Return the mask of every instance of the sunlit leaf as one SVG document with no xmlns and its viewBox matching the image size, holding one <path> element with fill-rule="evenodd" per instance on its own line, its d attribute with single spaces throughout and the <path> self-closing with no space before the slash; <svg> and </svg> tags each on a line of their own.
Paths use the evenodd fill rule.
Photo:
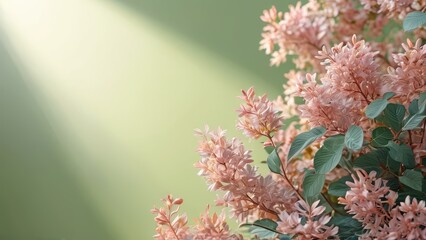
<svg viewBox="0 0 426 240">
<path fill-rule="evenodd" d="M 404 106 L 400 104 L 389 103 L 385 109 L 383 113 L 384 114 L 383 119 L 383 123 L 390 127 L 395 131 L 397 131 L 401 130 L 405 113 L 406 111 Z"/>
<path fill-rule="evenodd" d="M 306 171 L 302 186 L 304 191 L 303 193 L 305 197 L 310 197 L 318 195 L 321 191 L 323 187 L 325 180 L 325 174 L 316 174 L 311 171 Z"/>
<path fill-rule="evenodd" d="M 320 137 L 323 136 L 326 131 L 327 130 L 323 127 L 319 126 L 314 128 L 307 132 L 302 133 L 297 136 L 296 137 L 292 143 L 288 154 L 288 159 L 289 161 L 294 157 L 304 150 L 305 148 L 311 144 Z"/>
<path fill-rule="evenodd" d="M 412 31 L 419 27 L 420 27 L 426 24 L 426 13 L 418 11 L 416 11 L 408 13 L 403 22 L 403 27 L 404 31 Z"/>
<path fill-rule="evenodd" d="M 381 147 L 386 146 L 389 141 L 390 140 L 394 137 L 391 131 L 386 127 L 378 127 L 373 130 L 372 135 L 371 145 L 375 147 Z"/>
<path fill-rule="evenodd" d="M 369 104 L 365 112 L 366 116 L 371 119 L 373 119 L 380 115 L 386 107 L 388 103 L 389 102 L 385 99 L 378 99 L 374 101 Z"/>
<path fill-rule="evenodd" d="M 419 125 L 426 117 L 426 115 L 421 115 L 417 113 L 409 118 L 402 129 L 403 130 L 411 130 L 419 126 Z"/>
<path fill-rule="evenodd" d="M 335 168 L 339 162 L 342 156 L 342 152 L 344 147 L 344 135 L 336 135 L 331 137 L 330 137 L 325 140 L 323 145 L 317 152 L 314 157 L 314 167 L 317 173 L 321 174 L 325 174 Z"/>
<path fill-rule="evenodd" d="M 249 227 L 249 231 L 250 233 L 255 235 L 261 239 L 268 239 L 275 238 L 276 235 L 279 234 L 281 235 L 281 233 L 277 232 L 276 229 L 278 225 L 276 222 L 270 219 L 259 219 L 261 220 L 257 220 L 253 223 L 248 223 L 240 225 L 240 227 Z"/>
<path fill-rule="evenodd" d="M 352 125 L 348 130 L 345 135 L 345 145 L 350 149 L 356 151 L 361 149 L 363 143 L 364 135 L 362 128 L 358 126 Z"/>
<path fill-rule="evenodd" d="M 281 161 L 277 152 L 275 148 L 269 155 L 267 159 L 267 164 L 270 170 L 271 171 L 278 174 L 281 174 Z"/>
</svg>

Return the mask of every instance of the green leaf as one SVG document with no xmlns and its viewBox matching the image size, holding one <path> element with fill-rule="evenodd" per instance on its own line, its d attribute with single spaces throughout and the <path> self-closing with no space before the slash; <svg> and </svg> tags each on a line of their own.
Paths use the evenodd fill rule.
<svg viewBox="0 0 426 240">
<path fill-rule="evenodd" d="M 267 159 L 267 163 L 270 170 L 271 171 L 278 174 L 281 174 L 281 161 L 277 152 L 275 148 L 269 155 Z"/>
<path fill-rule="evenodd" d="M 393 159 L 391 157 L 389 153 L 390 152 L 388 148 L 382 148 L 378 150 L 382 150 L 381 153 L 382 153 L 378 158 L 382 166 L 384 165 L 387 168 L 392 172 L 396 174 L 399 174 L 401 165 L 401 163 L 396 161 Z"/>
<path fill-rule="evenodd" d="M 412 31 L 419 27 L 420 27 L 426 24 L 426 13 L 418 11 L 413 11 L 415 12 L 410 12 L 405 18 L 403 22 L 403 27 L 404 31 Z"/>
<path fill-rule="evenodd" d="M 253 226 L 249 228 L 249 233 L 258 237 L 255 239 L 273 239 L 276 237 L 277 233 L 274 232 L 269 230 L 261 227 Z"/>
<path fill-rule="evenodd" d="M 336 135 L 331 137 L 330 137 L 325 140 L 323 145 L 317 152 L 314 157 L 314 167 L 317 173 L 321 174 L 325 174 L 335 168 L 339 162 L 342 156 L 342 152 L 344 147 L 344 135 Z"/>
<path fill-rule="evenodd" d="M 328 224 L 328 225 L 332 225 L 332 224 L 339 227 L 338 234 L 339 238 L 343 240 L 354 239 L 358 239 L 357 235 L 361 235 L 362 233 L 363 228 L 360 222 L 359 222 L 350 216 L 345 216 L 337 215 L 332 218 Z M 355 238 L 351 238 L 354 237 L 355 235 Z"/>
<path fill-rule="evenodd" d="M 302 187 L 304 191 L 303 193 L 305 197 L 312 197 L 318 195 L 321 191 L 325 182 L 325 174 L 316 174 L 312 172 L 314 171 L 306 171 L 302 186 Z"/>
<path fill-rule="evenodd" d="M 418 191 L 422 191 L 422 184 L 423 178 L 422 173 L 414 170 L 409 170 L 411 169 L 404 171 L 404 175 L 399 177 L 400 182 L 409 187 L 413 189 Z"/>
<path fill-rule="evenodd" d="M 391 190 L 399 193 L 400 185 L 400 183 L 398 179 L 399 178 L 393 177 L 389 179 L 386 180 L 388 180 L 386 186 L 388 186 L 390 189 Z"/>
<path fill-rule="evenodd" d="M 409 118 L 402 129 L 403 130 L 411 130 L 419 126 L 419 124 L 423 121 L 426 116 L 426 115 L 422 115 L 417 113 Z"/>
<path fill-rule="evenodd" d="M 407 196 L 410 196 L 411 199 L 415 198 L 419 201 L 424 200 L 422 201 L 426 201 L 426 196 L 425 192 L 422 192 L 414 190 L 411 188 L 407 187 L 402 191 L 398 192 L 398 197 L 396 201 L 397 202 L 401 202 L 405 201 L 405 200 Z M 425 185 L 425 182 L 423 182 L 423 185 Z"/>
<path fill-rule="evenodd" d="M 296 137 L 292 143 L 288 154 L 288 161 L 289 161 L 298 154 L 320 137 L 323 136 L 326 131 L 325 127 L 320 126 L 314 128 L 307 132 L 302 133 L 297 136 Z"/>
<path fill-rule="evenodd" d="M 271 152 L 276 148 L 273 146 L 267 146 L 263 148 L 265 149 L 264 150 L 269 154 L 273 153 Z"/>
<path fill-rule="evenodd" d="M 385 92 L 387 93 L 383 94 L 383 99 L 388 100 L 392 98 L 394 95 L 395 97 L 395 93 L 393 92 Z"/>
<path fill-rule="evenodd" d="M 279 240 L 290 240 L 293 238 L 291 236 L 282 234 L 278 236 L 279 238 Z"/>
<path fill-rule="evenodd" d="M 407 186 L 402 189 L 402 191 L 399 191 L 398 194 L 399 195 L 397 201 L 404 201 L 407 196 L 409 196 L 412 198 L 410 199 L 415 198 L 418 200 L 425 200 L 426 202 L 426 179 L 423 179 L 422 182 L 422 191 L 420 191 L 414 190 L 414 189 Z"/>
<path fill-rule="evenodd" d="M 378 156 L 378 151 L 380 151 L 383 149 L 378 149 L 361 155 L 357 158 L 354 161 L 354 167 L 363 169 L 368 172 L 375 171 L 379 174 L 380 174 L 382 170 L 380 166 L 380 162 Z"/>
<path fill-rule="evenodd" d="M 346 182 L 349 181 L 353 182 L 353 180 L 351 176 L 345 176 L 330 184 L 328 188 L 328 193 L 335 196 L 339 197 L 343 197 L 345 196 L 347 191 L 350 189 Z"/>
<path fill-rule="evenodd" d="M 352 125 L 348 130 L 345 135 L 345 145 L 350 149 L 356 151 L 361 149 L 363 142 L 364 136 L 362 128 L 358 126 Z"/>
<path fill-rule="evenodd" d="M 380 115 L 381 113 L 386 107 L 388 103 L 389 102 L 385 99 L 377 99 L 369 104 L 367 108 L 365 113 L 368 118 L 373 119 Z"/>
<path fill-rule="evenodd" d="M 278 224 L 274 221 L 270 219 L 262 219 L 258 220 L 253 223 L 248 223 L 240 225 L 240 227 L 249 227 L 249 231 L 250 233 L 255 235 L 262 239 L 269 238 L 274 238 L 277 234 L 281 234 L 280 232 L 276 231 Z"/>
<path fill-rule="evenodd" d="M 372 133 L 372 138 L 371 145 L 375 147 L 382 147 L 386 146 L 389 141 L 393 139 L 393 135 L 391 131 L 386 127 L 377 127 L 379 128 L 375 128 Z"/>
<path fill-rule="evenodd" d="M 421 94 L 420 95 L 418 101 L 418 106 L 419 112 L 420 114 L 424 114 L 424 112 L 426 108 L 426 92 L 425 92 Z"/>
<path fill-rule="evenodd" d="M 390 149 L 389 154 L 392 159 L 398 162 L 402 163 L 408 168 L 414 168 L 416 164 L 415 162 L 413 150 L 407 145 L 405 144 L 397 144 L 390 140 L 386 146 Z"/>
<path fill-rule="evenodd" d="M 418 105 L 418 99 L 414 99 L 409 106 L 409 108 L 408 108 L 410 116 L 414 115 L 414 114 L 418 113 L 419 108 Z"/>
<path fill-rule="evenodd" d="M 397 104 L 389 103 L 385 109 L 383 119 L 383 123 L 390 127 L 395 131 L 397 131 L 401 130 L 403 121 L 405 114 L 406 111 L 404 106 L 400 104 Z"/>
</svg>

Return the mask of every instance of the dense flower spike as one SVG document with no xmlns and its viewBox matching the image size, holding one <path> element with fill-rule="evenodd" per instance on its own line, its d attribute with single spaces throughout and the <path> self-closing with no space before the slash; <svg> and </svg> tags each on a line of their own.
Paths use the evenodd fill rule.
<svg viewBox="0 0 426 240">
<path fill-rule="evenodd" d="M 155 218 L 157 225 L 155 239 L 164 240 L 188 240 L 192 239 L 203 240 L 228 239 L 233 240 L 243 240 L 242 236 L 238 234 L 233 234 L 229 229 L 229 227 L 226 221 L 226 216 L 223 211 L 219 216 L 215 212 L 211 217 L 209 214 L 209 207 L 207 207 L 204 214 L 202 214 L 198 220 L 198 224 L 192 229 L 187 226 L 187 219 L 186 215 L 177 215 L 181 204 L 183 203 L 183 200 L 179 198 L 174 198 L 169 194 L 166 199 L 162 199 L 166 208 L 155 208 L 150 211 L 154 214 L 158 214 Z"/>
<path fill-rule="evenodd" d="M 346 194 L 345 198 L 339 198 L 339 203 L 346 205 L 345 208 L 351 214 L 355 215 L 352 217 L 363 223 L 367 229 L 372 229 L 377 227 L 377 225 L 382 224 L 389 216 L 388 212 L 385 208 L 382 199 L 386 197 L 395 197 L 394 192 L 389 190 L 389 189 L 386 185 L 386 181 L 376 177 L 376 173 L 374 170 L 369 174 L 365 171 L 359 168 L 356 172 L 356 176 L 352 174 L 353 182 L 345 182 L 351 189 Z M 389 202 L 394 203 L 396 199 L 392 198 Z"/>
<path fill-rule="evenodd" d="M 418 97 L 421 93 L 426 91 L 426 49 L 419 38 L 414 45 L 408 38 L 407 43 L 402 45 L 405 52 L 396 54 L 393 55 L 394 62 L 397 64 L 396 68 L 388 68 L 389 73 L 386 77 L 386 85 L 387 91 L 391 91 L 397 93 L 404 103 L 407 105 L 413 100 Z"/>
<path fill-rule="evenodd" d="M 326 74 L 321 80 L 322 84 L 326 85 L 328 88 L 335 89 L 336 93 L 340 93 L 346 98 L 351 98 L 356 102 L 360 102 L 361 106 L 365 106 L 380 95 L 381 95 L 381 87 L 379 65 L 375 59 L 379 52 L 373 51 L 369 45 L 363 40 L 358 40 L 354 34 L 351 41 L 345 44 L 341 43 L 333 47 L 329 51 L 325 48 L 320 51 L 318 57 L 326 67 Z"/>
<path fill-rule="evenodd" d="M 277 113 L 274 107 L 273 103 L 268 100 L 266 95 L 256 97 L 254 89 L 252 87 L 246 91 L 242 90 L 243 95 L 239 97 L 244 100 L 246 103 L 241 105 L 239 111 L 239 118 L 237 126 L 238 129 L 242 130 L 244 134 L 248 137 L 257 139 L 261 136 L 264 136 L 270 138 L 273 132 L 277 131 L 281 126 L 281 117 Z"/>
<path fill-rule="evenodd" d="M 200 216 L 199 221 L 196 227 L 196 233 L 192 239 L 203 240 L 228 239 L 236 240 L 243 239 L 241 235 L 236 235 L 231 233 L 228 225 L 226 221 L 226 216 L 223 211 L 219 216 L 215 212 L 211 217 L 209 214 L 209 207 L 207 207 L 206 211 Z"/>
<path fill-rule="evenodd" d="M 354 182 L 346 182 L 350 189 L 346 194 L 345 198 L 339 198 L 339 202 L 345 205 L 345 209 L 356 219 L 362 223 L 367 232 L 360 237 L 360 239 L 426 239 L 426 209 L 424 200 L 419 202 L 414 198 L 411 202 L 409 196 L 406 197 L 405 202 L 401 202 L 398 207 L 395 203 L 399 194 L 390 190 L 386 185 L 386 181 L 376 177 L 376 172 L 372 171 L 369 175 L 364 170 L 356 170 L 356 176 L 352 175 Z"/>
<path fill-rule="evenodd" d="M 205 133 L 198 129 L 196 134 L 202 137 L 198 150 L 202 158 L 195 166 L 200 169 L 199 175 L 204 176 L 209 184 L 209 190 L 220 190 L 225 191 L 224 196 L 219 198 L 217 204 L 230 207 L 232 216 L 236 217 L 241 222 L 247 221 L 248 217 L 263 218 L 277 218 L 277 214 L 278 210 L 287 209 L 291 208 L 297 199 L 289 186 L 284 183 L 276 182 L 271 176 L 263 177 L 257 173 L 257 168 L 250 165 L 251 161 L 250 152 L 245 150 L 243 144 L 234 138 L 229 142 L 225 136 L 225 132 L 220 129 L 216 131 L 210 131 L 207 127 Z"/>
<path fill-rule="evenodd" d="M 278 13 L 273 6 L 269 11 L 265 10 L 261 20 L 269 24 L 264 27 L 262 35 L 263 39 L 260 43 L 260 49 L 265 49 L 266 54 L 272 54 L 271 65 L 278 65 L 287 60 L 287 55 L 292 54 L 299 55 L 295 62 L 299 68 L 303 68 L 307 64 L 313 64 L 317 67 L 320 67 L 314 57 L 317 51 L 325 44 L 327 45 L 330 40 L 331 35 L 329 18 L 317 13 L 319 6 L 314 1 L 302 6 L 299 1 L 295 6 L 290 6 L 290 11 L 284 14 Z M 274 50 L 276 44 L 280 49 Z"/>
<path fill-rule="evenodd" d="M 325 85 L 319 84 L 316 79 L 316 75 L 311 75 L 307 74 L 306 79 L 306 84 L 300 85 L 299 95 L 305 99 L 305 104 L 299 106 L 300 117 L 307 119 L 307 122 L 312 126 L 325 126 L 329 131 L 342 133 L 352 124 L 359 124 L 360 118 L 361 118 L 360 113 L 361 109 L 358 108 L 357 111 L 352 111 L 354 106 L 358 105 L 353 99 L 347 98 Z"/>
<path fill-rule="evenodd" d="M 310 239 L 339 239 L 337 235 L 338 227 L 332 226 L 327 225 L 332 217 L 329 216 L 322 213 L 326 210 L 324 206 L 319 206 L 319 200 L 315 202 L 310 206 L 304 201 L 301 200 L 296 203 L 296 211 L 290 213 L 286 211 L 281 212 L 279 216 L 280 220 L 278 224 L 277 230 L 283 233 L 291 236 L 295 236 L 294 240 L 295 239 L 305 240 Z"/>
<path fill-rule="evenodd" d="M 345 44 L 342 43 L 333 47 L 329 51 L 325 48 L 320 52 L 318 57 L 326 67 L 326 72 L 319 82 L 315 79 L 315 75 L 306 75 L 306 84 L 303 80 L 298 80 L 297 84 L 299 95 L 305 99 L 306 104 L 300 106 L 299 110 L 302 118 L 306 118 L 313 126 L 326 126 L 330 131 L 343 132 L 352 124 L 361 124 L 365 119 L 361 111 L 372 101 L 382 94 L 380 76 L 379 66 L 374 57 L 379 53 L 373 51 L 364 41 L 358 41 L 354 35 L 352 41 Z"/>
<path fill-rule="evenodd" d="M 381 13 L 385 14 L 389 17 L 392 17 L 401 20 L 410 12 L 415 11 L 420 11 L 425 7 L 426 1 L 422 0 L 400 0 L 396 1 L 392 0 L 361 0 L 362 5 L 363 3 L 364 8 L 372 12 Z"/>
</svg>

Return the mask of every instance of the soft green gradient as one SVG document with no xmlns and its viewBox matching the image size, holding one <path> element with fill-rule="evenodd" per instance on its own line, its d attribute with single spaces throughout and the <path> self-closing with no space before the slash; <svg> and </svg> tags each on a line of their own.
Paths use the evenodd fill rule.
<svg viewBox="0 0 426 240">
<path fill-rule="evenodd" d="M 269 69 L 267 59 L 257 48 L 262 23 L 257 19 L 262 10 L 275 2 L 221 1 L 201 5 L 199 0 L 181 1 L 181 5 L 168 1 L 34 0 L 0 0 L 1 20 L 1 70 L 0 181 L 2 193 L 0 197 L 0 239 L 152 239 L 154 224 L 149 210 L 169 193 L 186 199 L 182 210 L 188 212 L 190 223 L 209 204 L 214 204 L 215 194 L 207 192 L 205 182 L 197 176 L 193 165 L 198 159 L 195 149 L 198 140 L 193 136 L 193 129 L 202 127 L 207 123 L 213 127 L 220 126 L 229 130 L 229 135 L 242 137 L 235 129 L 238 91 L 254 85 L 259 93 L 267 92 L 274 97 L 281 92 L 281 75 L 286 69 Z M 248 142 L 258 163 L 266 157 L 259 142 Z"/>
</svg>

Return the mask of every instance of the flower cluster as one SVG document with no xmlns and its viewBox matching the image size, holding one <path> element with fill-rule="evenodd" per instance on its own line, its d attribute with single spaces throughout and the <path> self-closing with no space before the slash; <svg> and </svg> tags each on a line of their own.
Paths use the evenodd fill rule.
<svg viewBox="0 0 426 240">
<path fill-rule="evenodd" d="M 308 119 L 313 126 L 324 126 L 331 131 L 340 132 L 345 132 L 351 124 L 361 124 L 365 119 L 361 111 L 372 101 L 382 94 L 381 85 L 381 75 L 379 69 L 379 64 L 375 61 L 375 57 L 379 52 L 372 51 L 371 47 L 362 40 L 358 41 L 354 34 L 351 42 L 345 44 L 341 43 L 333 47 L 329 51 L 325 48 L 319 52 L 317 58 L 321 59 L 326 71 L 318 84 L 315 75 L 307 75 L 305 84 L 299 82 L 299 95 L 305 99 L 306 103 L 299 108 L 301 117 Z"/>
<path fill-rule="evenodd" d="M 376 172 L 373 171 L 368 174 L 363 170 L 356 170 L 356 176 L 352 175 L 354 182 L 346 182 L 350 189 L 344 198 L 339 198 L 339 202 L 344 205 L 349 214 L 354 214 L 353 218 L 361 222 L 367 232 L 360 236 L 361 239 L 426 239 L 426 209 L 424 200 L 418 202 L 415 198 L 411 201 L 408 195 L 404 201 L 396 205 L 396 201 L 398 197 L 397 193 L 389 189 L 386 185 L 386 181 L 376 177 Z"/>
<path fill-rule="evenodd" d="M 211 217 L 209 213 L 209 207 L 207 207 L 205 213 L 202 214 L 198 220 L 198 224 L 191 230 L 187 225 L 187 219 L 186 215 L 177 215 L 180 207 L 183 202 L 182 198 L 174 198 L 169 194 L 166 199 L 162 199 L 166 208 L 154 208 L 151 212 L 158 215 L 154 219 L 157 224 L 156 232 L 158 233 L 153 237 L 160 240 L 181 240 L 185 239 L 210 240 L 220 239 L 241 240 L 243 239 L 241 235 L 231 233 L 228 225 L 226 222 L 226 217 L 223 213 L 218 216 L 215 212 Z"/>
<path fill-rule="evenodd" d="M 300 2 L 295 6 L 290 6 L 290 11 L 285 14 L 278 12 L 274 6 L 269 10 L 265 10 L 261 20 L 269 24 L 264 27 L 260 49 L 265 49 L 265 52 L 272 55 L 271 61 L 271 65 L 278 65 L 281 63 L 286 62 L 288 54 L 295 54 L 299 56 L 296 61 L 297 67 L 304 68 L 306 64 L 315 62 L 314 57 L 320 47 L 329 42 L 331 36 L 330 23 L 326 17 L 320 14 L 315 14 L 319 9 L 318 4 L 311 2 L 302 6 Z M 280 48 L 275 51 L 275 44 Z"/>
<path fill-rule="evenodd" d="M 409 12 L 415 11 L 419 11 L 423 9 L 426 1 L 422 0 L 403 0 L 399 1 L 385 0 L 360 0 L 366 10 L 376 13 L 382 13 L 387 15 L 387 16 L 399 19 L 403 19 Z"/>
<path fill-rule="evenodd" d="M 248 137 L 257 139 L 262 136 L 270 137 L 272 133 L 278 130 L 281 126 L 281 118 L 276 114 L 277 112 L 274 107 L 274 104 L 268 100 L 266 95 L 256 97 L 254 89 L 252 87 L 246 91 L 242 90 L 243 95 L 239 97 L 244 100 L 245 104 L 240 106 L 239 113 L 239 120 L 237 126 L 238 129 L 242 130 L 244 134 Z"/>
<path fill-rule="evenodd" d="M 226 221 L 226 216 L 223 211 L 219 216 L 215 213 L 210 217 L 209 211 L 209 207 L 207 207 L 206 211 L 200 216 L 198 225 L 197 225 L 195 230 L 196 234 L 194 234 L 193 239 L 202 240 L 226 239 L 233 240 L 238 240 L 242 239 L 242 235 L 233 234 L 230 232 L 229 227 Z"/>
<path fill-rule="evenodd" d="M 388 67 L 388 75 L 385 76 L 386 87 L 386 91 L 396 92 L 406 106 L 422 93 L 426 91 L 426 48 L 421 43 L 420 39 L 414 44 L 408 39 L 406 44 L 401 44 L 405 52 L 401 53 L 393 54 L 393 59 L 397 67 Z"/>
<path fill-rule="evenodd" d="M 257 173 L 257 168 L 250 165 L 251 161 L 250 151 L 246 151 L 242 143 L 235 138 L 229 141 L 225 138 L 225 132 L 220 129 L 216 131 L 211 131 L 207 128 L 205 132 L 198 130 L 197 135 L 201 136 L 202 140 L 199 144 L 198 151 L 202 159 L 194 165 L 200 170 L 199 175 L 204 176 L 209 184 L 209 190 L 223 190 L 225 193 L 221 198 L 217 200 L 217 204 L 230 208 L 232 216 L 236 217 L 241 222 L 245 222 L 250 218 L 276 218 L 279 210 L 292 208 L 297 199 L 293 191 L 284 183 L 274 180 L 271 175 L 264 177 Z"/>
<path fill-rule="evenodd" d="M 260 161 L 255 161 L 239 139 L 227 138 L 225 130 L 196 130 L 196 135 L 201 138 L 197 150 L 201 159 L 195 163 L 199 175 L 206 180 L 209 190 L 219 192 L 216 205 L 229 209 L 229 216 L 247 230 L 247 236 L 259 239 L 426 239 L 426 166 L 426 47 L 420 40 L 426 37 L 425 27 L 419 27 L 412 33 L 402 32 L 401 22 L 411 11 L 426 11 L 426 0 L 403 0 L 399 1 L 375 0 L 311 0 L 304 4 L 299 2 L 287 12 L 280 12 L 274 7 L 264 11 L 260 18 L 265 24 L 259 48 L 271 56 L 271 65 L 279 65 L 287 61 L 288 55 L 294 55 L 295 69 L 285 74 L 284 95 L 271 102 L 266 95 L 257 96 L 253 87 L 241 93 L 243 102 L 237 111 L 239 115 L 236 127 L 248 138 L 261 140 L 267 155 Z M 166 208 L 154 208 L 152 212 L 157 215 L 157 239 L 243 239 L 243 235 L 233 233 L 229 229 L 224 212 L 210 215 L 209 208 L 202 214 L 194 227 L 188 227 L 185 215 L 176 215 L 183 200 L 169 197 L 164 202 Z M 266 163 L 271 173 L 262 176 L 255 163 Z M 420 39 L 413 43 L 410 38 Z M 416 13 L 422 17 L 426 13 Z"/>
<path fill-rule="evenodd" d="M 296 211 L 294 211 L 289 213 L 285 211 L 280 213 L 277 230 L 285 234 L 289 234 L 291 236 L 298 236 L 293 239 L 326 239 L 337 238 L 336 236 L 338 232 L 338 227 L 326 225 L 330 222 L 331 217 L 323 214 L 326 208 L 323 206 L 318 206 L 320 201 L 316 201 L 310 206 L 304 201 L 298 201 L 296 204 Z M 305 223 L 301 223 L 303 218 Z"/>
</svg>

